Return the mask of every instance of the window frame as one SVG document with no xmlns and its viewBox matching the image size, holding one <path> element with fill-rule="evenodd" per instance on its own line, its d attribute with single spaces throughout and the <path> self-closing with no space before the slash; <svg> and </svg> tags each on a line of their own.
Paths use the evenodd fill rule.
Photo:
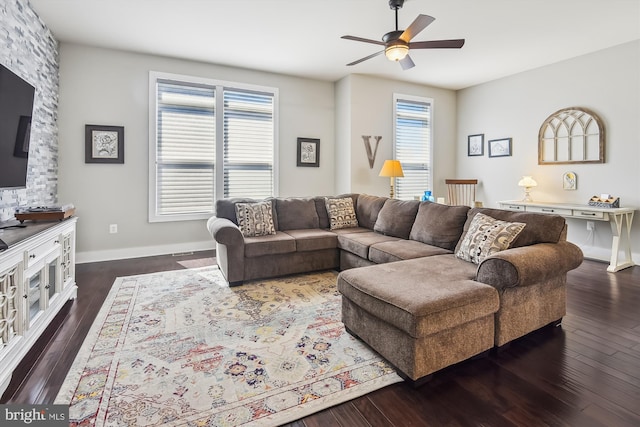
<svg viewBox="0 0 640 427">
<path fill-rule="evenodd" d="M 434 122 L 433 120 L 435 107 L 433 98 L 395 93 L 393 93 L 393 149 L 392 151 L 394 159 L 397 159 L 397 101 L 406 101 L 425 104 L 429 104 L 429 126 L 428 157 L 429 157 L 427 166 L 428 176 L 426 186 L 423 190 L 429 190 L 434 191 L 433 185 L 434 177 L 434 164 L 433 160 L 434 138 Z M 396 183 L 396 195 L 398 188 L 398 183 Z M 401 180 L 404 178 L 396 178 L 396 180 Z M 422 194 L 418 194 L 413 197 L 419 196 Z"/>
<path fill-rule="evenodd" d="M 279 193 L 279 92 L 278 88 L 241 83 L 209 78 L 155 71 L 149 71 L 149 138 L 148 173 L 149 177 L 148 196 L 148 219 L 149 223 L 197 220 L 206 220 L 215 215 L 215 201 L 224 197 L 224 187 L 224 106 L 224 89 L 268 93 L 273 95 L 273 196 L 276 197 Z M 157 111 L 157 84 L 159 80 L 171 82 L 178 84 L 205 86 L 215 88 L 215 127 L 216 131 L 214 172 L 215 176 L 213 205 L 210 212 L 161 215 L 156 212 L 157 200 L 157 181 L 156 160 L 158 152 L 157 137 L 157 126 L 158 122 Z"/>
</svg>

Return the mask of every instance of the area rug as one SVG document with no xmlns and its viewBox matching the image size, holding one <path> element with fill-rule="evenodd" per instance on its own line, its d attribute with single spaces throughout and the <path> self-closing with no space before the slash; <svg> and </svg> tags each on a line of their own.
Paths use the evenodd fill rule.
<svg viewBox="0 0 640 427">
<path fill-rule="evenodd" d="M 340 321 L 340 297 L 336 288 L 336 272 L 326 272 L 253 282 L 237 287 L 228 287 L 216 266 L 119 278 L 115 282 L 67 376 L 55 403 L 70 404 L 70 425 L 122 426 L 206 425 L 211 426 L 275 426 L 290 422 L 326 408 L 355 398 L 401 380 L 392 367 L 367 346 L 347 333 Z"/>
</svg>

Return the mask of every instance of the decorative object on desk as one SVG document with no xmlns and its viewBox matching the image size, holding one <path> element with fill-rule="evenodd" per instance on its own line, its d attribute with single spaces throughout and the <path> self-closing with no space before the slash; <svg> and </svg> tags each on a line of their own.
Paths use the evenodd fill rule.
<svg viewBox="0 0 640 427">
<path fill-rule="evenodd" d="M 537 186 L 537 182 L 530 176 L 523 176 L 523 178 L 518 182 L 518 186 L 523 187 L 524 187 L 525 191 L 525 195 L 522 201 L 531 202 L 533 201 L 531 197 L 530 192 L 531 188 L 535 187 Z"/>
<path fill-rule="evenodd" d="M 488 157 L 496 157 L 511 156 L 512 148 L 512 138 L 501 138 L 503 139 L 488 140 Z"/>
<path fill-rule="evenodd" d="M 580 107 L 570 107 L 556 111 L 545 120 L 539 130 L 538 143 L 538 164 L 601 163 L 605 163 L 605 130 L 603 122 L 593 111 Z"/>
<path fill-rule="evenodd" d="M 484 134 L 477 134 L 475 135 L 468 135 L 468 156 L 484 156 Z"/>
<path fill-rule="evenodd" d="M 362 136 L 366 151 L 370 169 L 372 169 L 374 165 L 380 140 L 381 140 L 382 136 L 374 136 L 375 142 L 375 148 L 372 149 L 370 141 L 371 136 L 363 135 Z"/>
<path fill-rule="evenodd" d="M 319 167 L 320 153 L 320 140 L 311 138 L 297 138 L 297 166 L 308 167 Z"/>
<path fill-rule="evenodd" d="M 435 199 L 433 195 L 431 190 L 425 190 L 424 193 L 421 198 L 421 201 L 426 201 L 435 202 Z"/>
<path fill-rule="evenodd" d="M 620 208 L 620 199 L 607 194 L 602 194 L 600 197 L 594 196 L 589 200 L 588 205 L 591 206 L 603 208 Z"/>
<path fill-rule="evenodd" d="M 577 188 L 577 175 L 573 172 L 565 172 L 562 179 L 563 185 L 563 189 L 566 190 L 576 190 Z"/>
<path fill-rule="evenodd" d="M 394 191 L 394 181 L 396 177 L 404 177 L 403 169 L 399 160 L 385 160 L 382 168 L 378 176 L 385 177 L 390 177 L 390 197 L 392 200 L 395 196 Z"/>
<path fill-rule="evenodd" d="M 85 163 L 115 163 L 124 164 L 124 127 L 118 126 L 85 125 Z"/>
</svg>

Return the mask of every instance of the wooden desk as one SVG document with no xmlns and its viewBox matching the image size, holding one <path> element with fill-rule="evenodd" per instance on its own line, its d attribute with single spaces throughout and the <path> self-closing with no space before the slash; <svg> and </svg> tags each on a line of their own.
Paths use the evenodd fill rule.
<svg viewBox="0 0 640 427">
<path fill-rule="evenodd" d="M 555 214 L 570 218 L 586 220 L 603 221 L 609 221 L 613 235 L 610 264 L 606 271 L 615 272 L 635 265 L 632 259 L 631 252 L 631 227 L 634 214 L 635 208 L 602 208 L 585 205 L 539 202 L 509 201 L 502 201 L 498 203 L 502 209 L 514 211 L 522 211 Z M 624 259 L 619 261 L 619 252 L 621 248 L 624 253 Z M 626 226 L 626 233 L 622 234 Z M 626 234 L 626 239 L 623 239 L 624 234 Z"/>
</svg>

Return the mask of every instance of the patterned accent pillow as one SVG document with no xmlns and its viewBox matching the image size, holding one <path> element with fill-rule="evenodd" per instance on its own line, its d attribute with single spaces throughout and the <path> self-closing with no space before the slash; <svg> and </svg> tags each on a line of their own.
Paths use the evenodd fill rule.
<svg viewBox="0 0 640 427">
<path fill-rule="evenodd" d="M 236 203 L 235 207 L 238 225 L 244 237 L 255 237 L 276 234 L 273 218 L 272 204 L 270 200 L 256 203 Z"/>
<path fill-rule="evenodd" d="M 457 257 L 466 261 L 478 264 L 487 257 L 500 251 L 507 249 L 525 227 L 525 223 L 512 222 L 502 221 L 478 212 L 474 217 L 464 238 L 456 254 Z"/>
<path fill-rule="evenodd" d="M 331 230 L 346 228 L 358 227 L 358 222 L 355 211 L 352 197 L 346 197 L 344 198 L 325 198 L 325 203 L 327 211 L 329 217 L 330 227 Z"/>
</svg>

